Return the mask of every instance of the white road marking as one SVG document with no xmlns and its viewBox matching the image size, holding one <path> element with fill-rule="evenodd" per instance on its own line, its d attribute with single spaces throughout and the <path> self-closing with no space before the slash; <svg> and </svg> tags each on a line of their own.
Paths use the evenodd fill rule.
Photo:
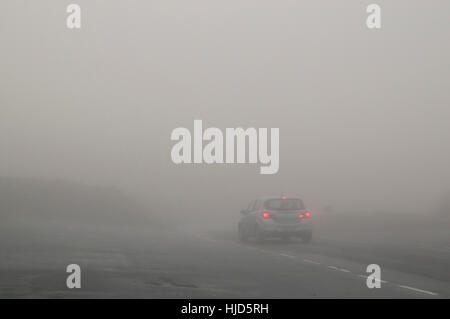
<svg viewBox="0 0 450 319">
<path fill-rule="evenodd" d="M 417 292 L 434 296 L 438 296 L 439 294 L 437 293 L 412 287 L 404 285 L 397 285 L 398 287 L 410 290 Z M 347 273 L 351 273 L 351 271 L 347 269 L 343 268 L 339 268 L 335 266 L 329 265 L 328 268 L 330 269 L 339 271 Z M 240 245 L 238 246 L 250 248 L 264 253 L 272 253 L 271 251 L 249 246 Z M 320 265 L 321 263 L 311 260 L 307 259 L 303 259 L 303 262 L 309 263 L 317 265 Z M 200 239 L 205 240 L 205 239 L 213 242 L 217 242 L 217 240 L 197 235 L 196 237 Z M 291 258 L 296 258 L 295 256 L 284 253 L 280 253 L 281 256 Z M 360 275 L 362 274 L 356 276 L 366 279 L 369 277 L 366 275 Z M 382 283 L 388 283 L 387 281 L 374 279 L 376 281 L 378 281 Z"/>
<path fill-rule="evenodd" d="M 420 289 L 408 286 L 403 285 L 399 285 L 399 287 L 406 289 L 412 290 L 418 292 L 431 295 L 436 296 L 439 294 L 434 292 L 433 292 Z"/>
<path fill-rule="evenodd" d="M 307 259 L 303 259 L 303 261 L 309 263 L 313 264 L 320 265 L 320 263 L 312 260 Z"/>
<path fill-rule="evenodd" d="M 335 270 L 339 270 L 339 268 L 334 266 L 328 266 L 328 268 Z"/>
</svg>

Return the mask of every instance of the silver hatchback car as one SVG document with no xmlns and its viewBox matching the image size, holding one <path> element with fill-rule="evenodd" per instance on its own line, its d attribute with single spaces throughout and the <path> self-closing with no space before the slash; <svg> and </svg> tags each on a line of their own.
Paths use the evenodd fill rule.
<svg viewBox="0 0 450 319">
<path fill-rule="evenodd" d="M 238 225 L 238 233 L 240 241 L 246 241 L 251 237 L 256 238 L 259 242 L 268 237 L 279 237 L 286 240 L 292 237 L 300 237 L 306 243 L 310 243 L 312 236 L 312 231 L 311 212 L 306 209 L 302 200 L 298 198 L 288 198 L 284 196 L 282 197 L 272 197 L 253 200 L 246 209 L 241 211 L 242 217 Z"/>
</svg>

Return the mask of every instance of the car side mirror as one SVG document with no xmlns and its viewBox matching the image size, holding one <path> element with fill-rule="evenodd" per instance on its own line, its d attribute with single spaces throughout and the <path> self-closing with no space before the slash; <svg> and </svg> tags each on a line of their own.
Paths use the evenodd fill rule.
<svg viewBox="0 0 450 319">
<path fill-rule="evenodd" d="M 243 215 L 247 215 L 248 213 L 248 211 L 246 210 L 242 210 L 239 212 Z"/>
</svg>

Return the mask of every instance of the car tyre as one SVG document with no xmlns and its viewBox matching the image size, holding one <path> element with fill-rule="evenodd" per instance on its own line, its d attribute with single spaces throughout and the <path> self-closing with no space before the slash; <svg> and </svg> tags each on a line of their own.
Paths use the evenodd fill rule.
<svg viewBox="0 0 450 319">
<path fill-rule="evenodd" d="M 308 232 L 301 235 L 302 242 L 307 244 L 311 242 L 312 238 L 312 232 Z"/>
<path fill-rule="evenodd" d="M 240 242 L 247 242 L 248 240 L 248 236 L 242 228 L 243 227 L 239 227 L 238 230 L 238 237 Z"/>
<path fill-rule="evenodd" d="M 265 239 L 264 233 L 263 233 L 258 225 L 256 225 L 255 228 L 255 234 L 256 242 L 261 243 L 263 243 Z"/>
</svg>

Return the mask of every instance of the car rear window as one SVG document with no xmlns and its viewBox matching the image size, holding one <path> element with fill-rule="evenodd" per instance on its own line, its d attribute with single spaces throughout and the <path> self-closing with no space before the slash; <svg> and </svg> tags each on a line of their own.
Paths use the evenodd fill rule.
<svg viewBox="0 0 450 319">
<path fill-rule="evenodd" d="M 299 199 L 273 199 L 265 201 L 264 206 L 266 209 L 271 210 L 300 210 L 304 209 L 304 205 L 302 201 Z"/>
</svg>

